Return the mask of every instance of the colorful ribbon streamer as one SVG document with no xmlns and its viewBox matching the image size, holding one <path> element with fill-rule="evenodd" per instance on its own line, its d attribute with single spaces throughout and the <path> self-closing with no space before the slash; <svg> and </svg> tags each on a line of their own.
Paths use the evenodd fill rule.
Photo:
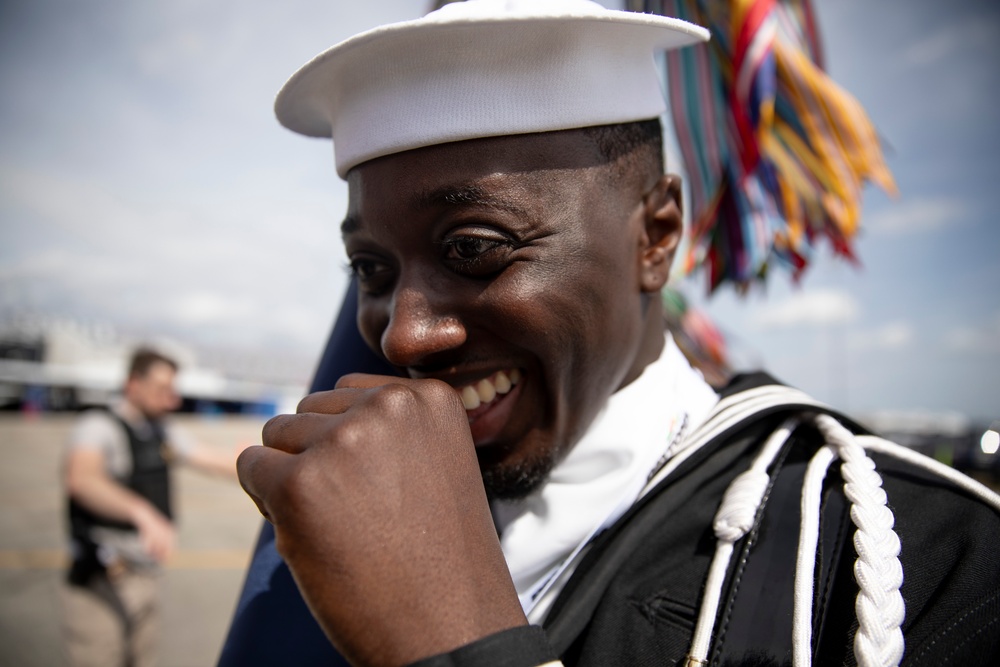
<svg viewBox="0 0 1000 667">
<path fill-rule="evenodd" d="M 688 249 L 682 267 L 685 275 L 705 266 L 712 292 L 727 281 L 744 291 L 753 281 L 763 281 L 772 266 L 787 267 L 796 279 L 807 269 L 820 238 L 827 238 L 836 254 L 855 262 L 852 244 L 860 223 L 862 185 L 870 180 L 894 195 L 896 186 L 883 160 L 878 137 L 860 104 L 823 73 L 818 34 L 809 0 L 630 0 L 628 9 L 674 16 L 708 27 L 713 34 L 710 43 L 666 53 L 668 91 L 672 117 L 690 185 L 693 212 Z"/>
</svg>

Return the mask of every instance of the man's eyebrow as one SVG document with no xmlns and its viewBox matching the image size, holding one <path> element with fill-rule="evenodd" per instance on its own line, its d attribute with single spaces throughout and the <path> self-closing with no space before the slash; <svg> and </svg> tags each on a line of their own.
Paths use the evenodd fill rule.
<svg viewBox="0 0 1000 667">
<path fill-rule="evenodd" d="M 341 235 L 344 236 L 358 231 L 361 227 L 361 223 L 359 219 L 352 215 L 346 215 L 340 226 Z"/>
<path fill-rule="evenodd" d="M 523 209 L 510 200 L 491 193 L 481 186 L 470 184 L 471 185 L 447 186 L 421 193 L 416 196 L 416 204 L 418 208 L 429 208 L 450 207 L 466 205 L 473 205 L 515 213 L 523 213 Z"/>
<path fill-rule="evenodd" d="M 417 194 L 415 198 L 416 208 L 423 209 L 472 205 L 504 211 L 517 214 L 524 214 L 524 209 L 509 200 L 490 193 L 479 185 L 461 185 L 459 186 L 446 186 Z M 340 227 L 341 235 L 345 236 L 360 231 L 363 226 L 359 217 L 348 214 L 343 220 Z"/>
</svg>

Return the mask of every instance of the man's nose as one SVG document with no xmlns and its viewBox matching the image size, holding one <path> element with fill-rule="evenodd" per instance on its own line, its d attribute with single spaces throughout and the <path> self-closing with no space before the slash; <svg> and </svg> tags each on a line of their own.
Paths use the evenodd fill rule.
<svg viewBox="0 0 1000 667">
<path fill-rule="evenodd" d="M 458 348 L 466 342 L 466 331 L 459 318 L 440 306 L 432 303 L 422 291 L 404 287 L 397 291 L 392 301 L 388 323 L 381 337 L 381 349 L 389 363 L 401 367 L 418 366 L 427 362 L 433 355 Z"/>
</svg>

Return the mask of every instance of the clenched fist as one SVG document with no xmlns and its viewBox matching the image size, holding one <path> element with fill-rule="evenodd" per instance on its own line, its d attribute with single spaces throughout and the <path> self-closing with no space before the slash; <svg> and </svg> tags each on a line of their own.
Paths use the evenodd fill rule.
<svg viewBox="0 0 1000 667">
<path fill-rule="evenodd" d="M 266 518 L 274 525 L 277 549 L 288 564 L 306 602 L 331 641 L 353 665 L 400 665 L 450 650 L 492 633 L 526 623 L 503 558 L 486 498 L 465 411 L 456 391 L 444 382 L 356 374 L 343 377 L 334 390 L 310 395 L 299 404 L 297 414 L 276 416 L 263 427 L 263 446 L 246 449 L 237 460 L 241 483 Z"/>
</svg>

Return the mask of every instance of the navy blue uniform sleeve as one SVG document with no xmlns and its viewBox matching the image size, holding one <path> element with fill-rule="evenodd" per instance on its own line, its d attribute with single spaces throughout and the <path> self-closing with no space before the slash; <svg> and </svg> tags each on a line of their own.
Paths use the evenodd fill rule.
<svg viewBox="0 0 1000 667">
<path fill-rule="evenodd" d="M 236 611 L 218 663 L 219 667 L 262 667 L 287 665 L 347 667 L 348 663 L 338 655 L 312 616 L 301 597 L 288 569 L 275 549 L 273 528 L 266 521 L 261 532 Z"/>
<path fill-rule="evenodd" d="M 218 664 L 219 667 L 263 667 L 282 665 L 335 667 L 348 664 L 335 651 L 305 605 L 290 572 L 275 549 L 273 528 L 266 521 L 260 533 L 254 553 Z M 325 349 L 311 387 L 311 392 L 331 389 L 342 375 L 352 372 L 394 374 L 393 369 L 371 352 L 361 338 L 356 326 L 357 299 L 355 286 L 352 281 Z"/>
</svg>

